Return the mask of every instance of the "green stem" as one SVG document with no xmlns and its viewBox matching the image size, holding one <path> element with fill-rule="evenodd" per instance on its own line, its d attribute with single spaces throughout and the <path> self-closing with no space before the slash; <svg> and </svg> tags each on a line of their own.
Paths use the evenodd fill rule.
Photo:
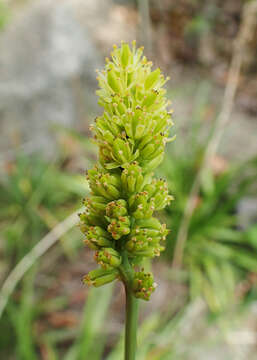
<svg viewBox="0 0 257 360">
<path fill-rule="evenodd" d="M 126 315 L 125 338 L 125 360 L 135 360 L 137 343 L 137 333 L 138 311 L 138 299 L 135 298 L 128 285 L 125 285 L 126 297 Z"/>
</svg>

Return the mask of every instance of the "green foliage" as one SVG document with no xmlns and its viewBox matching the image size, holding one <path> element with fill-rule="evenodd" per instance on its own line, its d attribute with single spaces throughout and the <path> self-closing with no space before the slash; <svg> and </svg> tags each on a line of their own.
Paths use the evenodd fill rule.
<svg viewBox="0 0 257 360">
<path fill-rule="evenodd" d="M 207 171 L 203 174 L 199 197 L 195 201 L 195 209 L 190 223 L 187 240 L 184 252 L 184 266 L 187 271 L 191 298 L 195 298 L 199 296 L 204 296 L 211 310 L 215 312 L 221 311 L 235 303 L 236 285 L 251 272 L 257 273 L 256 240 L 256 227 L 241 230 L 238 224 L 237 210 L 239 201 L 245 196 L 253 194 L 256 188 L 257 168 L 257 159 L 253 159 L 242 164 L 235 166 L 229 166 L 218 174 L 214 174 L 212 170 Z M 172 236 L 167 238 L 165 257 L 172 260 L 177 236 L 190 190 L 202 159 L 202 152 L 200 144 L 191 148 L 189 138 L 188 143 L 190 154 L 186 151 L 177 153 L 176 151 L 170 152 L 163 167 L 171 191 L 176 194 L 176 201 L 166 208 L 167 221 L 171 231 Z"/>
<path fill-rule="evenodd" d="M 15 162 L 9 165 L 8 175 L 1 179 L 0 184 L 0 196 L 1 200 L 0 221 L 0 232 L 4 240 L 4 249 L 5 255 L 15 263 L 25 255 L 47 230 L 57 223 L 59 218 L 63 218 L 67 212 L 66 208 L 67 204 L 76 205 L 76 201 L 81 193 L 85 191 L 85 187 L 80 178 L 71 176 L 60 170 L 54 165 L 45 161 L 37 155 L 29 157 L 19 156 Z"/>
<path fill-rule="evenodd" d="M 28 157 L 20 156 L 13 162 L 7 165 L 7 173 L 0 179 L 0 196 L 1 200 L 0 221 L 1 249 L 4 255 L 1 259 L 1 263 L 5 262 L 5 269 L 11 268 L 53 227 L 76 207 L 77 209 L 79 199 L 82 193 L 86 192 L 86 188 L 80 177 L 69 174 L 58 164 L 49 163 L 36 154 Z M 17 359 L 25 360 L 38 358 L 36 347 L 38 340 L 35 336 L 33 326 L 41 311 L 38 301 L 40 297 L 40 292 L 35 298 L 34 287 L 34 280 L 36 273 L 34 268 L 24 279 L 14 300 L 10 300 L 0 324 L 1 339 L 0 344 L 0 356 L 7 359 L 10 353 L 16 352 Z M 61 249 L 69 256 L 75 251 L 75 244 L 79 247 L 78 235 L 70 233 Z"/>
<path fill-rule="evenodd" d="M 35 345 L 35 336 L 33 333 L 33 322 L 35 318 L 36 310 L 36 304 L 33 299 L 34 291 L 34 287 L 35 269 L 31 269 L 33 270 L 28 274 L 24 280 L 23 285 L 23 289 L 20 301 L 20 305 L 18 307 L 13 305 L 11 313 L 12 320 L 15 325 L 15 329 L 17 341 L 16 342 L 17 349 L 16 350 L 17 357 L 23 360 L 36 360 L 37 358 L 36 350 Z"/>
<path fill-rule="evenodd" d="M 96 289 L 92 288 L 89 293 L 86 304 L 85 303 L 81 327 L 74 343 L 70 348 L 63 360 L 85 360 L 88 356 L 92 360 L 101 360 L 106 336 L 103 332 L 104 329 L 103 324 L 107 319 L 106 319 L 113 289 L 113 283 L 107 287 Z M 97 340 L 97 346 L 94 345 Z"/>
</svg>

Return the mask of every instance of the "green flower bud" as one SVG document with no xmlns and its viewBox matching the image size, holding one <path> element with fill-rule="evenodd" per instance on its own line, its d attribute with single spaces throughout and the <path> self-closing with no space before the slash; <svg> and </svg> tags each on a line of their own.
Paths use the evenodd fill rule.
<svg viewBox="0 0 257 360">
<path fill-rule="evenodd" d="M 117 267 L 121 264 L 121 260 L 122 260 L 120 255 L 117 251 L 112 248 L 105 248 L 101 250 L 100 250 L 95 253 L 95 258 L 96 262 L 102 266 L 103 268 L 113 267 Z"/>
<path fill-rule="evenodd" d="M 113 238 L 116 240 L 120 239 L 122 236 L 127 235 L 130 231 L 130 220 L 128 216 L 127 207 L 126 209 L 127 204 L 125 200 L 122 199 L 118 199 L 120 200 L 109 202 L 106 208 L 106 218 L 110 224 L 108 226 L 107 230 L 111 233 Z"/>
<path fill-rule="evenodd" d="M 145 257 L 152 258 L 158 256 L 160 256 L 160 253 L 165 249 L 159 242 L 153 243 L 151 238 L 149 239 L 141 239 L 137 237 L 132 237 L 126 244 L 126 249 L 128 250 L 130 259 L 131 258 L 140 257 Z"/>
<path fill-rule="evenodd" d="M 84 241 L 91 249 L 96 250 L 102 247 L 109 247 L 113 245 L 112 239 L 110 235 L 107 231 L 102 228 L 98 226 L 90 226 L 86 234 L 86 240 Z"/>
<path fill-rule="evenodd" d="M 110 233 L 115 240 L 119 240 L 121 237 L 126 235 L 129 234 L 130 230 L 130 221 L 128 217 L 123 217 L 121 216 L 117 219 L 110 219 L 110 223 L 107 228 Z"/>
<path fill-rule="evenodd" d="M 154 198 L 149 198 L 149 195 L 147 191 L 142 191 L 144 192 L 141 192 L 131 196 L 129 200 L 130 209 L 132 213 L 132 215 L 135 219 L 139 219 L 148 218 L 152 216 L 153 212 L 155 209 L 154 202 Z"/>
<path fill-rule="evenodd" d="M 166 224 L 161 224 L 159 220 L 153 217 L 149 218 L 141 220 L 137 220 L 134 225 L 135 230 L 139 229 L 156 230 L 162 235 L 165 236 L 168 234 L 168 230 L 166 228 Z"/>
<path fill-rule="evenodd" d="M 153 218 L 148 218 L 150 219 L 137 220 L 134 224 L 129 235 L 128 240 L 126 243 L 126 248 L 128 251 L 130 257 L 149 257 L 151 258 L 160 255 L 160 252 L 164 250 L 164 246 L 161 245 L 160 241 L 165 241 L 168 231 L 165 224 L 161 224 L 157 219 Z"/>
<path fill-rule="evenodd" d="M 167 205 L 168 205 L 173 198 L 172 196 L 168 194 L 168 189 L 167 182 L 161 179 L 157 180 L 158 179 L 153 179 L 151 184 L 149 184 L 145 185 L 144 189 L 148 194 L 149 198 L 151 198 L 153 202 L 154 206 L 155 211 L 163 209 Z"/>
<path fill-rule="evenodd" d="M 133 143 L 119 137 L 112 141 L 112 148 L 110 154 L 113 161 L 107 164 L 106 163 L 106 168 L 110 169 L 115 168 L 120 166 L 124 166 L 135 160 L 138 156 L 139 155 L 139 151 L 137 149 L 134 153 L 134 148 Z"/>
<path fill-rule="evenodd" d="M 107 220 L 99 215 L 92 213 L 87 207 L 84 213 L 79 214 L 80 220 L 80 227 L 83 233 L 86 233 L 88 230 L 90 226 L 94 226 L 94 225 L 103 227 L 104 228 L 106 226 L 107 222 Z"/>
<path fill-rule="evenodd" d="M 130 194 L 136 193 L 140 191 L 143 185 L 144 179 L 142 172 L 142 169 L 138 166 L 137 162 L 133 162 L 126 167 L 125 168 L 122 172 L 121 177 L 121 181 L 124 194 L 127 196 Z"/>
<path fill-rule="evenodd" d="M 160 77 L 160 70 L 159 68 L 149 74 L 145 80 L 145 89 L 154 88 L 152 87 L 156 84 Z"/>
<path fill-rule="evenodd" d="M 83 203 L 89 211 L 93 214 L 93 213 L 97 215 L 101 213 L 104 214 L 105 212 L 106 206 L 108 202 L 104 197 L 100 196 L 92 196 L 84 199 Z"/>
<path fill-rule="evenodd" d="M 133 250 L 132 256 L 129 257 L 145 257 L 152 258 L 160 256 L 160 254 L 163 250 L 164 252 L 165 247 L 159 244 L 154 246 L 149 246 L 145 249 L 137 249 Z M 131 254 L 132 253 L 128 254 L 131 255 Z"/>
<path fill-rule="evenodd" d="M 125 216 L 128 214 L 126 206 L 127 206 L 127 204 L 125 200 L 121 199 L 120 200 L 109 202 L 106 208 L 106 215 L 111 218 L 117 218 L 121 216 Z"/>
<path fill-rule="evenodd" d="M 147 135 L 143 138 L 139 144 L 140 154 L 138 158 L 138 160 L 142 167 L 146 167 L 148 170 L 149 166 L 149 162 L 151 162 L 152 170 L 154 165 L 158 166 L 160 162 L 154 162 L 154 160 L 159 159 L 159 161 L 161 161 L 163 157 L 164 151 L 164 147 L 166 142 L 166 138 L 164 133 L 160 133 L 160 134 L 152 136 L 151 135 Z"/>
<path fill-rule="evenodd" d="M 154 281 L 153 276 L 151 273 L 145 273 L 143 269 L 141 270 L 143 271 L 136 272 L 134 276 L 132 287 L 135 295 L 135 297 L 148 301 L 152 292 L 154 292 L 157 285 Z"/>
<path fill-rule="evenodd" d="M 83 281 L 85 284 L 90 285 L 97 287 L 104 285 L 113 281 L 118 278 L 119 278 L 119 272 L 117 269 L 113 268 L 107 269 L 99 268 L 89 272 L 88 274 L 84 276 Z"/>
<path fill-rule="evenodd" d="M 128 44 L 122 44 L 121 51 L 121 63 L 124 69 L 125 67 L 125 70 L 127 66 L 130 62 L 131 58 L 131 53 L 130 48 Z"/>
<path fill-rule="evenodd" d="M 122 83 L 120 78 L 116 75 L 114 67 L 113 66 L 108 70 L 107 75 L 107 81 L 109 86 L 113 91 L 113 93 L 122 93 L 123 91 Z"/>
<path fill-rule="evenodd" d="M 92 192 L 96 195 L 101 196 L 105 198 L 110 200 L 115 199 L 120 197 L 120 187 L 121 185 L 120 180 L 120 176 L 117 174 L 111 174 L 102 170 L 97 166 L 94 167 L 94 168 L 88 171 L 87 179 L 88 179 Z"/>
</svg>

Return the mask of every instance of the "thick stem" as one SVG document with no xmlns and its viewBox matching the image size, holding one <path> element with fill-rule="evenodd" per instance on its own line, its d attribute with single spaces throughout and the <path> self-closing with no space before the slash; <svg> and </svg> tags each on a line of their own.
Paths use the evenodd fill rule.
<svg viewBox="0 0 257 360">
<path fill-rule="evenodd" d="M 125 285 L 126 299 L 126 314 L 125 337 L 125 360 L 135 360 L 137 343 L 137 333 L 138 311 L 138 299 L 136 299 L 129 288 L 129 286 Z"/>
</svg>

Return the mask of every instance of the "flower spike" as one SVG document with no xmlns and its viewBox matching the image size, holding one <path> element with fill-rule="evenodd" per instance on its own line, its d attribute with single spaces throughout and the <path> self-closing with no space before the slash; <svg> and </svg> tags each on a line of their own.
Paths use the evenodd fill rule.
<svg viewBox="0 0 257 360">
<path fill-rule="evenodd" d="M 164 249 L 164 242 L 168 232 L 165 224 L 161 224 L 158 219 L 154 217 L 156 212 L 164 208 L 173 198 L 168 192 L 167 183 L 162 179 L 153 178 L 153 171 L 163 160 L 165 144 L 170 141 L 169 131 L 172 126 L 170 104 L 165 95 L 166 91 L 164 85 L 168 79 L 164 77 L 159 68 L 152 70 L 152 65 L 143 54 L 143 48 L 136 48 L 135 41 L 131 45 L 122 42 L 120 47 L 114 46 L 111 55 L 111 59 L 107 58 L 104 70 L 97 72 L 99 104 L 104 108 L 101 116 L 97 117 L 91 128 L 94 134 L 94 141 L 99 149 L 99 162 L 86 174 L 92 194 L 84 200 L 85 212 L 80 215 L 80 228 L 86 237 L 85 242 L 91 249 L 95 250 L 95 260 L 101 266 L 97 269 L 91 271 L 84 278 L 84 283 L 95 286 L 100 286 L 117 279 L 123 281 L 136 298 L 148 300 L 156 286 L 152 273 L 145 273 L 143 269 L 135 272 L 134 265 L 139 264 L 145 258 L 159 256 Z"/>
</svg>

